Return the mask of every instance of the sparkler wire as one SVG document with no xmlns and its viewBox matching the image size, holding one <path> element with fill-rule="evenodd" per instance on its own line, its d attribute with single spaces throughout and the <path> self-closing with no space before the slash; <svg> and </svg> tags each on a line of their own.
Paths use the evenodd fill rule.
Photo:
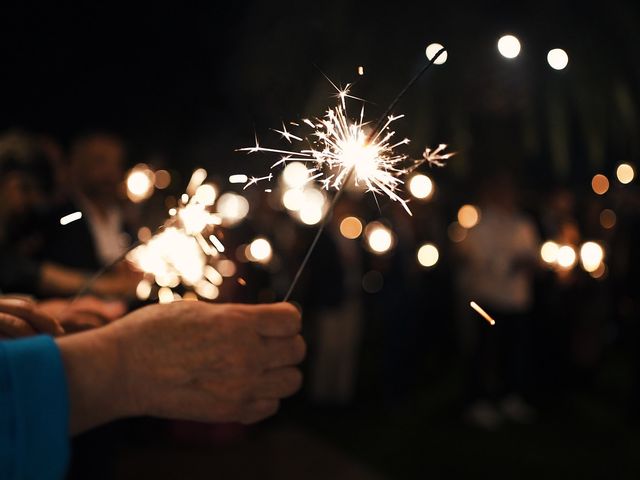
<svg viewBox="0 0 640 480">
<path fill-rule="evenodd" d="M 344 189 L 344 185 L 334 196 L 330 205 L 324 216 L 322 221 L 310 246 L 297 271 L 283 300 L 285 302 L 289 300 L 320 238 Z M 395 98 L 376 123 L 375 127 L 367 138 L 367 143 L 377 136 L 380 130 L 383 126 L 387 117 L 406 93 L 418 80 L 436 61 L 446 50 L 444 47 L 439 50 L 421 70 L 415 74 L 415 75 Z M 343 185 L 348 184 L 355 169 L 355 164 L 351 166 Z"/>
</svg>

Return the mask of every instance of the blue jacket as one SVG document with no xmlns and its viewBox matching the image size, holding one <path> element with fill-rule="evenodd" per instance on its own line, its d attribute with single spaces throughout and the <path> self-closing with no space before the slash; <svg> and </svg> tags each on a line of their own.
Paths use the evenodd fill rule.
<svg viewBox="0 0 640 480">
<path fill-rule="evenodd" d="M 33 479 L 59 479 L 64 477 L 69 457 L 68 429 L 69 415 L 68 394 L 65 374 L 60 353 L 53 339 L 47 336 L 38 336 L 25 339 L 0 341 L 0 480 Z"/>
</svg>

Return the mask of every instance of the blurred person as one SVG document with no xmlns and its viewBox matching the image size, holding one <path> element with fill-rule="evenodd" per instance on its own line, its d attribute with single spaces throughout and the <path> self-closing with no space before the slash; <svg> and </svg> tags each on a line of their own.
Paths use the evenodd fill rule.
<svg viewBox="0 0 640 480">
<path fill-rule="evenodd" d="M 295 366 L 304 358 L 305 346 L 300 334 L 300 313 L 290 304 L 255 305 L 225 304 L 214 305 L 203 302 L 176 302 L 171 304 L 144 307 L 103 328 L 68 336 L 40 335 L 25 339 L 0 341 L 0 462 L 0 479 L 63 478 L 69 455 L 68 437 L 115 419 L 141 415 L 209 422 L 231 422 L 254 423 L 277 412 L 280 399 L 292 395 L 301 386 L 301 374 Z M 62 329 L 54 318 L 41 311 L 38 305 L 15 298 L 0 300 L 0 326 L 10 317 L 25 330 L 61 335 Z"/>
<path fill-rule="evenodd" d="M 122 189 L 124 177 L 125 146 L 119 138 L 111 134 L 99 132 L 93 132 L 78 137 L 72 144 L 68 164 L 70 191 L 69 198 L 61 205 L 54 207 L 48 214 L 45 223 L 43 258 L 60 265 L 89 272 L 96 271 L 118 259 L 126 250 L 131 243 L 133 236 L 126 223 Z M 113 281 L 120 280 L 122 293 L 133 293 L 140 277 L 129 269 L 123 262 L 113 268 Z M 66 225 L 60 225 L 60 217 L 79 211 L 83 217 Z"/>
<path fill-rule="evenodd" d="M 29 135 L 21 133 L 10 133 L 0 137 L 0 292 L 35 294 L 48 296 L 65 295 L 72 295 L 79 291 L 89 278 L 89 273 L 82 270 L 65 267 L 57 263 L 41 259 L 39 252 L 43 247 L 44 241 L 39 212 L 48 202 L 51 185 L 51 170 L 45 158 L 38 149 L 37 144 Z M 120 277 L 107 274 L 96 282 L 92 291 L 98 295 L 111 295 L 123 293 L 130 293 L 133 286 L 124 284 Z"/>
<path fill-rule="evenodd" d="M 504 417 L 519 422 L 530 422 L 533 418 L 533 411 L 523 398 L 528 393 L 530 352 L 529 348 L 530 314 L 533 303 L 533 276 L 538 256 L 538 237 L 534 223 L 518 209 L 515 186 L 512 179 L 506 174 L 500 174 L 489 179 L 482 188 L 480 197 L 481 221 L 469 231 L 465 240 L 459 244 L 459 251 L 462 261 L 458 275 L 459 291 L 467 303 L 471 300 L 476 301 L 496 319 L 497 323 L 492 329 L 484 324 L 474 323 L 478 330 L 473 348 L 470 370 L 469 399 L 470 404 L 466 414 L 467 419 L 474 424 L 489 429 L 497 428 Z"/>
</svg>

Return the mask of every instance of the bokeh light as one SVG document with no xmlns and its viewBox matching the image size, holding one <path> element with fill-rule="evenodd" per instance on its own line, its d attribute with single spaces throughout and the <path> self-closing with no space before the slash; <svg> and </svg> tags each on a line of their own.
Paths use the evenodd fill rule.
<svg viewBox="0 0 640 480">
<path fill-rule="evenodd" d="M 480 213 L 479 209 L 475 206 L 467 204 L 462 206 L 459 210 L 457 216 L 458 222 L 463 228 L 470 229 L 477 225 L 480 219 Z"/>
<path fill-rule="evenodd" d="M 604 209 L 600 214 L 600 223 L 603 228 L 608 229 L 612 229 L 616 225 L 617 217 L 614 211 L 610 209 Z"/>
<path fill-rule="evenodd" d="M 575 264 L 577 259 L 576 253 L 574 248 L 568 245 L 564 245 L 559 248 L 557 258 L 557 263 L 560 267 L 564 269 L 568 269 L 572 268 Z"/>
<path fill-rule="evenodd" d="M 600 266 L 604 258 L 604 250 L 600 245 L 591 241 L 583 244 L 580 249 L 580 259 L 584 270 L 591 273 L 596 271 Z"/>
<path fill-rule="evenodd" d="M 544 262 L 550 264 L 554 264 L 558 259 L 560 248 L 558 244 L 552 241 L 546 241 L 542 246 L 540 252 L 541 257 Z"/>
<path fill-rule="evenodd" d="M 137 284 L 136 290 L 136 295 L 139 300 L 144 301 L 148 300 L 150 296 L 152 289 L 152 284 L 148 280 L 144 279 Z"/>
<path fill-rule="evenodd" d="M 229 177 L 229 182 L 233 184 L 242 184 L 247 183 L 248 179 L 247 175 L 243 174 L 234 174 Z"/>
<path fill-rule="evenodd" d="M 272 256 L 272 249 L 271 245 L 267 239 L 263 238 L 258 238 L 253 240 L 249 246 L 248 252 L 248 256 L 250 260 L 260 263 L 268 263 Z"/>
<path fill-rule="evenodd" d="M 635 174 L 634 169 L 631 165 L 626 163 L 622 163 L 617 167 L 616 171 L 616 175 L 619 182 L 623 184 L 627 184 L 633 181 Z"/>
<path fill-rule="evenodd" d="M 281 177 L 286 186 L 290 188 L 301 188 L 307 184 L 309 179 L 309 172 L 307 167 L 302 162 L 291 162 L 285 167 Z"/>
<path fill-rule="evenodd" d="M 515 36 L 511 35 L 505 35 L 499 39 L 498 44 L 498 49 L 501 55 L 506 58 L 511 59 L 516 58 L 519 54 L 521 50 L 521 45 L 519 40 Z"/>
<path fill-rule="evenodd" d="M 549 51 L 547 55 L 547 62 L 553 69 L 558 70 L 563 70 L 568 64 L 569 60 L 568 55 L 564 50 L 559 48 L 556 48 Z"/>
<path fill-rule="evenodd" d="M 418 261 L 422 266 L 427 268 L 432 267 L 438 262 L 439 256 L 439 252 L 436 246 L 432 244 L 423 244 L 419 249 L 417 253 L 417 257 Z"/>
<path fill-rule="evenodd" d="M 604 195 L 609 189 L 609 182 L 608 178 L 604 175 L 600 174 L 596 174 L 592 179 L 591 185 L 594 192 L 599 195 Z"/>
<path fill-rule="evenodd" d="M 160 190 L 165 189 L 169 187 L 172 179 L 170 173 L 166 170 L 162 169 L 155 172 L 155 187 Z"/>
<path fill-rule="evenodd" d="M 367 225 L 365 233 L 368 247 L 374 254 L 383 254 L 387 252 L 392 248 L 394 240 L 393 235 L 389 228 L 378 222 L 373 222 Z"/>
<path fill-rule="evenodd" d="M 433 183 L 431 179 L 427 176 L 423 174 L 415 174 L 409 181 L 409 191 L 414 198 L 422 200 L 427 199 L 431 197 L 433 193 Z"/>
<path fill-rule="evenodd" d="M 464 228 L 457 222 L 452 222 L 447 229 L 447 233 L 450 240 L 455 243 L 459 243 L 465 240 L 468 234 L 468 230 Z"/>
<path fill-rule="evenodd" d="M 214 186 L 210 184 L 203 184 L 198 187 L 196 191 L 194 196 L 194 200 L 204 205 L 209 206 L 214 205 L 217 195 L 216 190 Z"/>
<path fill-rule="evenodd" d="M 443 48 L 443 45 L 436 43 L 430 43 L 426 48 L 425 53 L 428 60 L 432 60 L 437 53 Z M 443 52 L 433 64 L 439 65 L 444 64 L 447 60 L 448 56 L 448 52 L 447 51 Z"/>
<path fill-rule="evenodd" d="M 132 169 L 127 176 L 126 180 L 127 196 L 131 201 L 136 203 L 141 202 L 149 198 L 153 194 L 154 190 L 155 177 L 153 172 L 144 164 L 140 164 Z"/>
<path fill-rule="evenodd" d="M 340 232 L 342 236 L 348 239 L 354 239 L 358 238 L 361 234 L 363 230 L 363 225 L 361 221 L 356 217 L 350 216 L 343 219 L 340 224 Z"/>
<path fill-rule="evenodd" d="M 235 225 L 244 219 L 247 215 L 249 211 L 249 203 L 243 196 L 230 192 L 228 192 L 220 196 L 217 203 L 217 210 L 222 219 L 222 224 L 225 226 L 231 226 Z"/>
</svg>

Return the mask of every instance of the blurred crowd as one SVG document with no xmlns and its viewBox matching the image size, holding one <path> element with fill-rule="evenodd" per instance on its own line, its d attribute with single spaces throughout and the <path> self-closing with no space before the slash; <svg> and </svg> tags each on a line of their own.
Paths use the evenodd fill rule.
<svg viewBox="0 0 640 480">
<path fill-rule="evenodd" d="M 345 408 L 371 403 L 383 408 L 400 406 L 420 389 L 427 389 L 435 371 L 458 376 L 460 386 L 459 410 L 461 418 L 480 428 L 494 430 L 504 422 L 534 423 L 548 405 L 576 391 L 593 388 L 606 358 L 620 358 L 628 373 L 624 406 L 634 419 L 640 402 L 640 328 L 640 259 L 640 196 L 635 185 L 612 181 L 607 193 L 598 196 L 589 186 L 561 185 L 535 190 L 520 188 L 518 176 L 506 170 L 495 170 L 476 180 L 469 189 L 444 184 L 410 202 L 411 217 L 398 204 L 361 192 L 349 192 L 340 200 L 292 297 L 302 308 L 309 351 L 302 402 L 306 405 Z M 120 313 L 143 301 L 135 295 L 143 275 L 122 259 L 128 248 L 140 239 L 142 229 L 154 231 L 168 206 L 164 199 L 133 203 L 126 195 L 126 171 L 137 162 L 127 156 L 126 142 L 113 133 L 98 131 L 81 133 L 66 148 L 49 136 L 13 131 L 0 135 L 0 289 L 3 294 L 23 294 L 41 299 L 73 298 L 79 291 L 105 301 Z M 268 302 L 282 299 L 316 231 L 317 222 L 299 222 L 271 191 L 237 188 L 251 199 L 248 218 L 223 234 L 228 252 L 236 252 L 257 236 L 268 239 L 273 252 L 268 262 L 250 262 L 236 254 L 237 280 L 223 289 L 218 301 Z M 66 327 L 72 331 L 95 327 L 120 314 L 92 312 L 91 316 L 74 317 Z M 595 241 L 604 253 L 594 268 L 586 268 L 579 248 L 587 241 Z M 557 247 L 570 246 L 574 256 L 565 260 L 541 254 L 548 241 Z M 370 224 L 389 231 L 389 244 L 380 246 L 372 242 Z M 493 327 L 468 306 L 475 300 L 496 320 Z M 417 253 L 424 244 L 433 250 L 426 260 Z M 233 188 L 224 177 L 217 183 L 220 190 Z M 172 193 L 178 196 L 184 186 L 176 185 Z M 215 163 L 205 166 L 215 174 Z"/>
</svg>

